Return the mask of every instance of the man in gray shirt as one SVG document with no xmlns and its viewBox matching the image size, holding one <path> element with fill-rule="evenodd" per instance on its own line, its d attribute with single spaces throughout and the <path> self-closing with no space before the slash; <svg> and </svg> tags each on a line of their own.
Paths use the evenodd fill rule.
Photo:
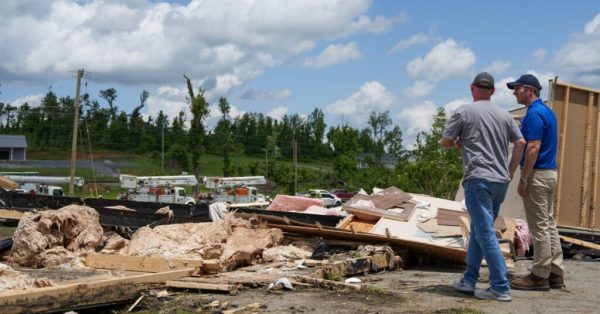
<svg viewBox="0 0 600 314">
<path fill-rule="evenodd" d="M 461 279 L 454 281 L 452 285 L 455 289 L 465 292 L 473 292 L 477 298 L 504 301 L 511 301 L 506 265 L 498 244 L 493 225 L 505 196 L 509 184 L 521 158 L 525 142 L 519 129 L 509 113 L 490 102 L 490 98 L 495 91 L 493 78 L 487 71 L 477 75 L 470 86 L 473 102 L 459 107 L 448 120 L 440 143 L 443 147 L 450 148 L 456 145 L 461 151 L 464 169 L 463 184 L 467 209 L 471 220 L 471 231 L 467 254 L 467 268 Z M 481 263 L 484 257 L 488 266 L 490 287 L 486 289 L 475 289 Z M 508 148 L 511 141 L 514 145 L 513 152 L 510 164 L 508 162 Z"/>
</svg>

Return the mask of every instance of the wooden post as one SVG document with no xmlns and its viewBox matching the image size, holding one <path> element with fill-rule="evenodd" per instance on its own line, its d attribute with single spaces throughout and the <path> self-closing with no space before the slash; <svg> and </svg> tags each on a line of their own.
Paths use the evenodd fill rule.
<svg viewBox="0 0 600 314">
<path fill-rule="evenodd" d="M 558 161 L 558 179 L 555 198 L 555 220 L 557 224 L 560 224 L 559 221 L 560 204 L 562 188 L 562 184 L 563 180 L 562 178 L 565 150 L 565 135 L 567 128 L 568 110 L 569 106 L 570 92 L 570 86 L 565 86 L 564 102 L 562 107 L 563 111 L 561 116 L 562 124 L 560 129 L 559 138 L 559 142 Z"/>
<path fill-rule="evenodd" d="M 589 227 L 593 229 L 596 227 L 596 208 L 598 201 L 598 188 L 599 178 L 598 178 L 600 159 L 600 94 L 597 98 L 596 119 L 596 134 L 592 170 L 592 186 L 591 188 L 592 192 L 590 208 L 590 218 Z"/>
<path fill-rule="evenodd" d="M 78 123 L 79 113 L 80 93 L 81 79 L 83 76 L 84 70 L 79 68 L 77 75 L 76 92 L 76 96 L 74 104 L 74 113 L 72 141 L 71 161 L 70 170 L 69 192 L 69 196 L 73 196 L 74 186 L 74 181 L 76 166 L 76 155 L 77 145 Z"/>
<path fill-rule="evenodd" d="M 588 217 L 589 205 L 589 182 L 590 164 L 590 160 L 592 133 L 593 111 L 593 103 L 594 93 L 590 91 L 588 94 L 588 104 L 586 122 L 585 144 L 584 149 L 583 172 L 582 178 L 581 195 L 581 201 L 579 225 L 581 227 L 589 227 Z"/>
</svg>

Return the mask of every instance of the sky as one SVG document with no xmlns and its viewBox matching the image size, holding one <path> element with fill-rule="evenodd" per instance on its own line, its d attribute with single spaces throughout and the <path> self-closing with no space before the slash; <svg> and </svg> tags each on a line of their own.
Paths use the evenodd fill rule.
<svg viewBox="0 0 600 314">
<path fill-rule="evenodd" d="M 561 1 L 553 0 L 506 1 L 318 0 L 194 0 L 190 1 L 108 0 L 73 1 L 69 0 L 0 0 L 0 101 L 18 107 L 25 102 L 35 106 L 50 89 L 60 97 L 75 95 L 76 70 L 82 68 L 87 72 L 81 89 L 106 106 L 98 91 L 112 87 L 119 92 L 115 104 L 129 113 L 138 104 L 141 91 L 146 90 L 151 94 L 141 113 L 155 117 L 161 110 L 173 119 L 182 109 L 190 116 L 184 74 L 191 78 L 195 87 L 203 86 L 212 113 L 206 122 L 209 127 L 215 125 L 219 115 L 216 105 L 220 97 L 226 97 L 232 107 L 231 116 L 256 111 L 278 119 L 287 114 L 309 115 L 316 107 L 324 111 L 328 127 L 347 124 L 360 128 L 367 127 L 369 113 L 389 110 L 393 123 L 402 129 L 406 146 L 410 147 L 419 131 L 428 130 L 439 106 L 450 113 L 460 105 L 471 101 L 469 86 L 476 73 L 487 70 L 495 77 L 496 91 L 492 100 L 501 107 L 511 109 L 519 106 L 505 84 L 526 73 L 535 74 L 543 85 L 542 98 L 546 98 L 549 79 L 600 89 L 600 0 Z"/>
</svg>

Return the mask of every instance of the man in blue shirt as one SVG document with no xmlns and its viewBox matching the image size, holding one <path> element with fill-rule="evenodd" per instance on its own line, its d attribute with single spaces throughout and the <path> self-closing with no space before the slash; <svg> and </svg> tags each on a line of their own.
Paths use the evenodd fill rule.
<svg viewBox="0 0 600 314">
<path fill-rule="evenodd" d="M 534 261 L 529 275 L 511 280 L 510 286 L 515 289 L 528 290 L 548 290 L 552 288 L 564 288 L 564 271 L 561 246 L 554 216 L 554 196 L 557 180 L 556 163 L 557 141 L 557 121 L 554 112 L 542 102 L 539 96 L 542 88 L 537 78 L 530 74 L 525 74 L 514 82 L 507 83 L 508 88 L 512 89 L 518 103 L 527 106 L 527 112 L 521 124 L 521 131 L 527 143 L 521 165 L 521 175 L 518 188 L 518 193 L 523 199 L 527 221 L 534 238 Z"/>
</svg>

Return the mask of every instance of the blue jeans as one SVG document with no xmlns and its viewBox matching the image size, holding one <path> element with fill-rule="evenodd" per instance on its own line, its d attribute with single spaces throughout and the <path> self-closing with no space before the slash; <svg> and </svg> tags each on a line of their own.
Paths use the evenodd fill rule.
<svg viewBox="0 0 600 314">
<path fill-rule="evenodd" d="M 489 182 L 481 180 L 468 180 L 463 183 L 465 194 L 465 200 L 467 208 L 471 221 L 471 231 L 467 254 L 467 268 L 464 274 L 463 283 L 475 285 L 479 277 L 479 271 L 483 257 L 486 260 L 489 272 L 489 280 L 491 288 L 496 292 L 503 293 L 509 292 L 509 285 L 507 275 L 507 268 L 495 234 L 494 222 L 498 215 L 500 206 L 504 199 L 508 188 L 508 183 Z"/>
</svg>

